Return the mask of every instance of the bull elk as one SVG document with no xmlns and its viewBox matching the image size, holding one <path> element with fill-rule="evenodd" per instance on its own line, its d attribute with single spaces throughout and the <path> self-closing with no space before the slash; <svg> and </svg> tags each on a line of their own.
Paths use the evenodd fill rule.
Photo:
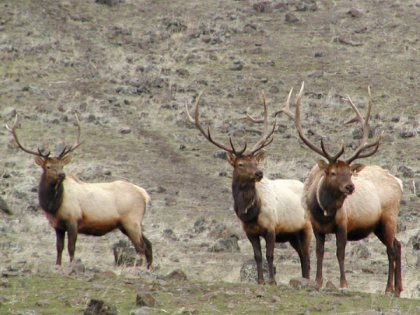
<svg viewBox="0 0 420 315">
<path fill-rule="evenodd" d="M 311 170 L 307 179 L 304 184 L 304 192 L 302 198 L 302 202 L 310 216 L 316 242 L 316 252 L 317 262 L 316 281 L 320 287 L 323 282 L 322 269 L 325 238 L 326 234 L 336 234 L 336 255 L 338 260 L 340 272 L 340 288 L 347 288 L 348 284 L 346 279 L 344 263 L 345 259 L 345 250 L 347 241 L 354 241 L 363 239 L 373 232 L 386 247 L 389 264 L 388 279 L 385 291 L 399 296 L 402 290 L 401 267 L 401 244 L 395 237 L 400 200 L 402 196 L 402 182 L 384 169 L 376 165 L 368 166 L 359 163 L 351 164 L 354 160 L 372 156 L 379 149 L 381 134 L 375 143 L 367 144 L 369 127 L 369 119 L 372 105 L 370 89 L 368 88 L 369 105 L 365 120 L 349 97 L 346 99 L 357 116 L 346 123 L 360 122 L 362 126 L 362 138 L 359 146 L 348 159 L 340 159 L 344 152 L 344 143 L 336 156 L 328 153 L 321 139 L 321 149 L 315 145 L 303 134 L 300 118 L 300 104 L 303 92 L 304 82 L 297 97 L 296 114 L 292 113 L 289 106 L 292 89 L 289 94 L 284 108 L 278 111 L 276 115 L 282 112 L 293 120 L 300 138 L 309 148 L 325 158 L 328 162 L 320 159 Z"/>
<path fill-rule="evenodd" d="M 72 175 L 64 172 L 63 167 L 71 161 L 72 157 L 70 153 L 81 145 L 80 139 L 81 127 L 79 119 L 76 115 L 78 129 L 75 143 L 64 147 L 60 154 L 55 157 L 50 157 L 50 152 L 45 153 L 40 149 L 33 151 L 27 149 L 22 146 L 16 133 L 17 115 L 12 127 L 5 126 L 12 134 L 20 149 L 27 153 L 35 155 L 35 162 L 43 169 L 38 189 L 38 195 L 39 203 L 45 214 L 51 226 L 56 230 L 56 247 L 57 253 L 56 264 L 61 266 L 65 235 L 67 231 L 68 243 L 68 251 L 71 262 L 74 258 L 77 236 L 81 234 L 96 236 L 102 236 L 117 228 L 130 239 L 137 252 L 143 259 L 145 255 L 147 262 L 147 267 L 150 268 L 153 262 L 152 245 L 142 232 L 142 221 L 150 198 L 145 189 L 125 181 L 116 181 L 108 183 L 86 183 Z"/>
<path fill-rule="evenodd" d="M 312 236 L 310 220 L 306 217 L 300 199 L 303 189 L 303 183 L 296 180 L 270 180 L 263 176 L 263 172 L 258 168 L 259 164 L 266 156 L 266 151 L 259 151 L 269 145 L 273 140 L 272 136 L 275 126 L 275 122 L 270 133 L 267 127 L 267 110 L 264 98 L 264 131 L 262 137 L 255 145 L 248 154 L 244 154 L 247 147 L 247 143 L 240 152 L 235 149 L 231 138 L 230 147 L 219 143 L 213 140 L 210 134 L 210 129 L 206 132 L 200 123 L 198 108 L 202 92 L 196 100 L 194 118 L 190 115 L 187 104 L 185 104 L 185 113 L 189 121 L 194 124 L 208 141 L 226 152 L 228 161 L 233 167 L 232 191 L 235 213 L 241 221 L 243 229 L 252 245 L 258 273 L 258 284 L 265 284 L 262 268 L 262 255 L 260 237 L 265 238 L 266 248 L 266 256 L 269 268 L 269 284 L 274 285 L 276 284 L 273 262 L 275 242 L 289 242 L 299 255 L 301 266 L 302 276 L 306 278 L 310 277 L 310 261 L 309 248 Z M 247 119 L 258 122 L 248 115 Z"/>
</svg>

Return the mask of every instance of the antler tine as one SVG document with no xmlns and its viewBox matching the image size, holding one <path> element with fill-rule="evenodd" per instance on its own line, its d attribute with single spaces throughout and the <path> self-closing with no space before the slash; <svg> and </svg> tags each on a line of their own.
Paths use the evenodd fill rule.
<svg viewBox="0 0 420 315">
<path fill-rule="evenodd" d="M 69 146 L 65 146 L 64 148 L 58 157 L 61 158 L 75 150 L 75 149 L 81 145 L 83 141 L 80 141 L 81 129 L 81 125 L 77 115 L 76 113 L 75 116 L 77 123 L 78 129 L 76 137 L 76 139 L 73 145 Z"/>
<path fill-rule="evenodd" d="M 334 163 L 338 157 L 342 155 L 344 151 L 344 145 L 338 154 L 332 157 L 326 150 L 323 142 L 321 139 L 321 149 L 315 145 L 305 136 L 301 125 L 300 112 L 300 106 L 302 95 L 303 97 L 304 82 L 302 82 L 301 88 L 298 95 L 296 105 L 296 112 L 297 113 L 293 114 L 290 109 L 290 100 L 293 88 L 291 90 L 286 101 L 284 108 L 276 112 L 275 115 L 280 113 L 284 113 L 290 118 L 294 121 L 296 128 L 301 139 L 309 148 L 327 159 L 330 163 Z"/>
<path fill-rule="evenodd" d="M 360 122 L 362 126 L 362 139 L 359 146 L 355 151 L 352 156 L 351 156 L 344 161 L 349 164 L 353 161 L 358 158 L 363 158 L 368 157 L 374 154 L 378 150 L 381 137 L 383 132 L 381 134 L 378 138 L 376 142 L 372 144 L 367 144 L 369 129 L 369 119 L 370 117 L 372 104 L 370 87 L 368 85 L 368 105 L 369 103 L 367 114 L 364 120 L 357 108 L 354 104 L 349 97 L 343 100 L 348 102 L 356 114 L 356 117 L 345 123 L 348 124 L 355 122 Z M 376 147 L 373 151 L 368 153 L 362 154 L 360 153 L 372 147 Z"/>
<path fill-rule="evenodd" d="M 276 121 L 274 121 L 273 126 L 273 127 L 269 133 L 267 124 L 268 118 L 265 96 L 264 92 L 262 92 L 263 101 L 264 109 L 264 117 L 263 121 L 254 119 L 250 121 L 259 123 L 263 123 L 263 135 L 261 139 L 256 143 L 252 149 L 250 154 L 252 155 L 254 154 L 258 151 L 272 143 L 273 139 L 273 138 L 270 139 L 274 132 L 275 131 Z M 251 119 L 252 117 L 248 115 Z M 269 140 L 268 142 L 266 141 Z"/>
<path fill-rule="evenodd" d="M 247 145 L 246 142 L 243 150 L 237 152 L 234 148 L 231 138 L 230 139 L 231 148 L 228 147 L 213 140 L 210 133 L 210 129 L 208 127 L 207 132 L 206 132 L 200 123 L 199 118 L 199 111 L 198 113 L 199 102 L 204 91 L 202 91 L 198 96 L 195 104 L 194 115 L 194 120 L 192 117 L 189 112 L 188 108 L 188 104 L 186 101 L 185 106 L 185 110 L 184 112 L 188 120 L 196 126 L 197 128 L 207 140 L 223 150 L 224 150 L 233 154 L 236 156 L 241 156 L 246 149 Z"/>
<path fill-rule="evenodd" d="M 43 154 L 39 148 L 38 147 L 37 151 L 27 150 L 29 149 L 24 148 L 20 142 L 15 130 L 17 125 L 18 120 L 18 116 L 16 112 L 15 120 L 11 128 L 6 124 L 6 129 L 10 132 L 11 132 L 20 149 L 27 153 L 45 158 L 46 158 L 49 156 L 50 152 L 46 153 L 48 154 Z"/>
</svg>

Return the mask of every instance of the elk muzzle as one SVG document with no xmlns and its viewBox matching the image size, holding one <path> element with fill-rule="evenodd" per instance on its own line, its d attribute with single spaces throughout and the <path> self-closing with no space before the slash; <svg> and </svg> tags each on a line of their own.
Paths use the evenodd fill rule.
<svg viewBox="0 0 420 315">
<path fill-rule="evenodd" d="M 345 186 L 345 191 L 346 189 L 345 193 L 346 195 L 350 195 L 354 192 L 355 188 L 354 184 L 349 184 Z"/>
</svg>

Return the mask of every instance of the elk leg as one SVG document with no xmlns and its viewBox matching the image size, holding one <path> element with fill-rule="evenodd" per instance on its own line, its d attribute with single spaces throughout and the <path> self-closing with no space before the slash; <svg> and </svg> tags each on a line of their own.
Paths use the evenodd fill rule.
<svg viewBox="0 0 420 315">
<path fill-rule="evenodd" d="M 321 288 L 323 283 L 323 271 L 322 273 L 323 265 L 323 261 L 325 249 L 324 250 L 325 242 L 325 234 L 322 234 L 313 230 L 316 241 L 316 251 L 317 263 L 316 280 L 315 280 L 319 287 Z"/>
<path fill-rule="evenodd" d="M 145 245 L 145 254 L 147 261 L 147 268 L 150 269 L 152 265 L 153 261 L 153 254 L 152 243 L 146 238 L 144 234 L 142 234 L 143 241 Z"/>
<path fill-rule="evenodd" d="M 143 259 L 145 255 L 148 262 L 147 265 L 148 266 L 150 265 L 149 260 L 146 253 L 147 249 L 147 243 L 143 241 L 144 239 L 142 234 L 140 225 L 136 223 L 132 223 L 130 226 L 124 225 L 120 228 L 121 232 L 127 236 L 130 240 L 136 251 L 142 260 L 144 260 Z M 150 245 L 152 244 L 149 241 Z"/>
<path fill-rule="evenodd" d="M 268 263 L 269 271 L 269 284 L 272 285 L 276 285 L 275 275 L 273 262 L 274 260 L 274 251 L 276 236 L 274 231 L 271 231 L 267 232 L 265 237 L 266 245 L 266 258 Z"/>
<path fill-rule="evenodd" d="M 248 238 L 253 248 L 254 254 L 254 258 L 256 262 L 257 268 L 258 280 L 258 284 L 265 284 L 262 268 L 262 256 L 261 245 L 259 236 L 257 236 L 247 235 Z"/>
<path fill-rule="evenodd" d="M 374 232 L 375 234 L 387 248 L 387 254 L 389 263 L 388 278 L 387 285 L 385 291 L 387 293 L 395 293 L 396 296 L 399 296 L 402 290 L 401 269 L 401 245 L 399 241 L 395 238 L 395 233 L 393 229 L 384 224 L 379 224 L 377 228 Z M 394 280 L 395 282 L 395 289 L 394 286 Z"/>
<path fill-rule="evenodd" d="M 340 272 L 340 288 L 346 288 L 349 286 L 348 285 L 345 274 L 345 250 L 347 242 L 347 233 L 346 229 L 342 227 L 338 227 L 337 229 L 336 236 L 336 244 L 337 248 L 336 255 L 338 260 Z"/>
<path fill-rule="evenodd" d="M 67 228 L 68 246 L 68 251 L 70 258 L 70 262 L 72 262 L 74 258 L 76 248 L 77 234 L 78 230 L 77 229 L 77 224 L 71 222 L 67 224 Z"/>
<path fill-rule="evenodd" d="M 302 277 L 308 279 L 310 278 L 310 258 L 309 249 L 311 237 L 310 232 L 309 234 L 307 230 L 301 230 L 298 235 L 294 236 L 289 242 L 294 249 L 295 249 L 299 256 L 301 264 Z"/>
<path fill-rule="evenodd" d="M 395 237 L 394 239 L 394 249 L 396 253 L 396 259 L 395 278 L 395 296 L 399 297 L 402 290 L 403 290 L 402 281 L 402 276 L 401 257 L 401 244 Z"/>
<path fill-rule="evenodd" d="M 57 254 L 56 261 L 56 265 L 61 265 L 62 261 L 62 255 L 64 247 L 65 231 L 66 230 L 55 229 L 56 235 L 56 248 Z"/>
</svg>

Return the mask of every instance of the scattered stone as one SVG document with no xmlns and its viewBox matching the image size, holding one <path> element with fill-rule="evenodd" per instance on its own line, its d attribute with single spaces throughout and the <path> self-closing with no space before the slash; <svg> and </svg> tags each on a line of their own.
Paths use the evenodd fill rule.
<svg viewBox="0 0 420 315">
<path fill-rule="evenodd" d="M 141 265 L 141 263 L 138 255 L 135 249 L 130 242 L 124 239 L 122 239 L 112 245 L 112 248 L 114 256 L 114 261 L 116 265 L 121 266 L 121 265 L 126 266 L 137 266 Z"/>
<path fill-rule="evenodd" d="M 178 199 L 174 196 L 168 196 L 165 200 L 165 205 L 168 206 L 174 206 L 178 204 Z"/>
<path fill-rule="evenodd" d="M 334 39 L 334 42 L 339 43 L 340 43 L 351 46 L 362 46 L 363 44 L 364 43 L 354 41 L 352 38 L 347 38 L 340 36 L 339 36 Z"/>
<path fill-rule="evenodd" d="M 290 279 L 289 284 L 292 287 L 298 290 L 307 289 L 316 290 L 318 291 L 319 290 L 319 286 L 318 285 L 315 281 L 309 279 L 298 277 Z"/>
<path fill-rule="evenodd" d="M 125 134 L 131 133 L 131 128 L 128 126 L 123 126 L 118 129 L 118 133 Z"/>
<path fill-rule="evenodd" d="M 10 209 L 8 205 L 5 200 L 1 197 L 0 198 L 0 211 L 4 212 L 5 214 L 12 215 L 13 213 Z"/>
<path fill-rule="evenodd" d="M 416 136 L 416 133 L 414 131 L 408 130 L 404 130 L 399 133 L 399 135 L 400 137 L 405 139 L 407 138 L 411 138 Z"/>
<path fill-rule="evenodd" d="M 101 4 L 105 4 L 109 6 L 114 6 L 121 2 L 125 1 L 123 0 L 95 0 L 95 3 Z"/>
<path fill-rule="evenodd" d="M 398 166 L 398 171 L 401 172 L 403 177 L 408 178 L 414 178 L 415 174 L 414 172 L 411 168 L 404 165 L 399 167 Z"/>
<path fill-rule="evenodd" d="M 188 70 L 186 69 L 180 68 L 182 69 L 176 69 L 175 73 L 180 76 L 184 77 L 188 77 L 190 74 Z"/>
<path fill-rule="evenodd" d="M 420 232 L 410 238 L 409 243 L 411 243 L 414 250 L 420 250 Z"/>
<path fill-rule="evenodd" d="M 205 217 L 201 216 L 195 222 L 193 227 L 194 233 L 201 233 L 205 230 L 207 229 Z"/>
<path fill-rule="evenodd" d="M 358 18 L 362 16 L 364 14 L 360 13 L 362 12 L 356 9 L 351 9 L 346 13 L 355 18 Z"/>
<path fill-rule="evenodd" d="M 297 11 L 314 11 L 318 10 L 317 4 L 317 0 L 299 0 L 298 2 L 297 0 L 296 7 Z"/>
<path fill-rule="evenodd" d="M 254 3 L 253 5 L 253 9 L 258 12 L 263 13 L 269 13 L 273 12 L 273 8 L 271 2 L 272 1 L 261 1 L 263 2 Z"/>
<path fill-rule="evenodd" d="M 370 258 L 371 257 L 371 253 L 368 247 L 362 243 L 359 243 L 351 249 L 350 256 L 355 258 L 362 259 Z"/>
<path fill-rule="evenodd" d="M 399 122 L 401 118 L 400 115 L 394 115 L 391 119 L 392 122 Z"/>
<path fill-rule="evenodd" d="M 299 22 L 299 20 L 294 13 L 293 13 L 290 12 L 285 14 L 285 21 L 288 23 L 295 23 Z"/>
<path fill-rule="evenodd" d="M 137 293 L 136 300 L 136 302 L 135 302 L 137 306 L 145 306 L 152 307 L 156 305 L 156 301 L 154 297 L 149 293 Z"/>
<path fill-rule="evenodd" d="M 234 65 L 229 68 L 230 70 L 235 71 L 241 71 L 243 69 L 243 65 L 241 64 L 236 64 L 238 65 Z"/>
<path fill-rule="evenodd" d="M 257 283 L 257 268 L 256 263 L 254 258 L 249 258 L 249 259 L 245 261 L 242 265 L 240 272 L 240 277 L 239 281 L 244 282 Z M 263 257 L 262 267 L 263 271 L 263 275 L 266 280 L 269 276 L 268 271 L 268 263 L 265 257 Z M 276 268 L 274 267 L 275 272 L 276 272 Z"/>
<path fill-rule="evenodd" d="M 334 284 L 333 282 L 329 281 L 328 280 L 325 286 L 326 289 L 333 290 L 338 290 L 338 289 Z"/>
<path fill-rule="evenodd" d="M 70 264 L 71 274 L 74 274 L 79 275 L 85 273 L 86 269 L 84 264 L 80 258 L 75 258 Z"/>
<path fill-rule="evenodd" d="M 169 280 L 183 280 L 181 281 L 187 280 L 187 275 L 181 270 L 177 269 L 168 274 L 166 277 Z"/>
<path fill-rule="evenodd" d="M 174 241 L 178 241 L 179 239 L 175 234 L 173 230 L 171 229 L 165 229 L 163 232 L 163 236 L 166 240 L 167 239 Z"/>
<path fill-rule="evenodd" d="M 209 249 L 210 252 L 239 252 L 240 248 L 238 242 L 238 236 L 234 235 L 230 237 L 217 240 Z"/>
<path fill-rule="evenodd" d="M 117 315 L 118 313 L 116 306 L 112 305 L 108 305 L 102 300 L 91 299 L 88 305 L 83 314 L 86 315 Z"/>
</svg>

